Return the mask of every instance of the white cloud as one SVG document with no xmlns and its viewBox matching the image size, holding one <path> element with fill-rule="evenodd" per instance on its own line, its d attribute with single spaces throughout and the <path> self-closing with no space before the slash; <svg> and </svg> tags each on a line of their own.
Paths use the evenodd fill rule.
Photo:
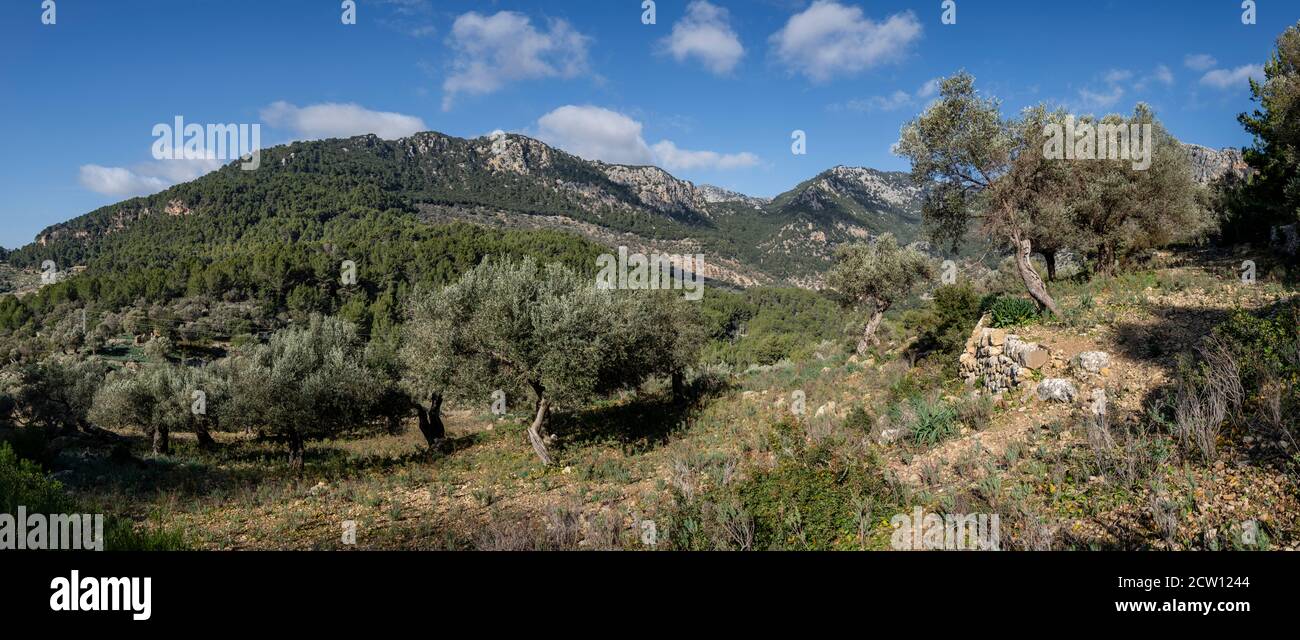
<svg viewBox="0 0 1300 640">
<path fill-rule="evenodd" d="M 688 6 L 686 16 L 674 24 L 671 34 L 661 42 L 662 48 L 680 63 L 690 58 L 696 58 L 711 72 L 718 75 L 730 73 L 744 56 L 745 50 L 736 33 L 730 26 L 728 11 L 703 0 L 696 0 Z"/>
<path fill-rule="evenodd" d="M 573 78 L 585 73 L 588 67 L 587 46 L 590 39 L 575 30 L 564 20 L 550 19 L 547 32 L 538 31 L 527 16 L 512 11 L 502 11 L 490 16 L 470 12 L 459 16 L 454 22 L 448 44 L 454 51 L 450 74 L 443 83 L 444 96 L 443 109 L 449 111 L 457 95 L 483 95 L 496 92 L 510 82 L 544 78 Z"/>
<path fill-rule="evenodd" d="M 584 158 L 620 164 L 653 164 L 653 153 L 642 137 L 642 124 L 622 114 L 601 107 L 568 105 L 559 108 L 541 117 L 538 122 L 540 139 L 548 143 Z"/>
<path fill-rule="evenodd" d="M 679 148 L 672 140 L 663 140 L 651 146 L 643 138 L 643 124 L 623 114 L 602 107 L 566 105 L 543 116 L 538 120 L 538 135 L 539 139 L 583 158 L 617 164 L 642 165 L 655 165 L 670 170 L 724 170 L 751 167 L 759 163 L 759 158 L 750 152 L 727 154 L 711 151 L 698 151 Z"/>
<path fill-rule="evenodd" d="M 1079 89 L 1078 107 L 1085 111 L 1090 111 L 1110 109 L 1125 95 L 1125 90 L 1121 87 L 1112 85 L 1108 89 L 1096 91 L 1088 89 Z"/>
<path fill-rule="evenodd" d="M 1187 68 L 1197 71 L 1206 71 L 1214 68 L 1217 64 L 1217 60 L 1212 56 L 1208 54 L 1188 54 L 1184 59 L 1184 63 Z"/>
<path fill-rule="evenodd" d="M 121 167 L 106 167 L 92 164 L 80 167 L 79 181 L 86 189 L 106 195 L 122 197 L 128 197 L 152 194 L 167 187 L 167 183 L 156 177 L 143 176 Z"/>
<path fill-rule="evenodd" d="M 652 148 L 659 163 L 663 168 L 673 171 L 683 170 L 718 169 L 732 169 L 753 167 L 759 163 L 759 158 L 751 153 L 722 154 L 712 151 L 693 151 L 678 148 L 672 141 L 665 140 L 655 144 Z"/>
<path fill-rule="evenodd" d="M 1078 90 L 1076 99 L 1066 102 L 1075 110 L 1085 112 L 1109 111 L 1128 95 L 1144 93 L 1154 84 L 1172 86 L 1175 81 L 1172 71 L 1165 64 L 1157 64 L 1150 73 L 1139 74 L 1129 69 L 1110 69 L 1101 74 L 1099 83 Z"/>
<path fill-rule="evenodd" d="M 918 104 L 922 100 L 934 97 L 938 94 L 942 81 L 940 77 L 925 82 L 913 95 L 901 90 L 896 90 L 889 95 L 855 99 L 842 103 L 834 103 L 827 108 L 832 111 L 855 111 L 862 112 L 893 111 Z"/>
<path fill-rule="evenodd" d="M 382 16 L 376 20 L 381 25 L 416 38 L 430 37 L 437 33 L 436 27 L 432 24 L 434 9 L 431 0 L 375 0 L 378 4 L 390 7 L 388 16 Z"/>
<path fill-rule="evenodd" d="M 852 74 L 900 58 L 921 35 L 922 27 L 913 12 L 897 13 L 879 24 L 867 18 L 859 7 L 842 5 L 832 0 L 817 0 L 806 10 L 791 17 L 784 27 L 770 38 L 778 59 L 794 72 L 801 73 L 815 82 L 824 82 L 839 74 Z"/>
<path fill-rule="evenodd" d="M 397 113 L 373 111 L 356 104 L 325 103 L 301 107 L 282 101 L 278 101 L 261 110 L 261 119 L 271 126 L 290 128 L 305 139 L 343 138 L 373 133 L 383 139 L 397 139 L 428 129 L 421 118 Z"/>
<path fill-rule="evenodd" d="M 1152 78 L 1156 81 L 1167 86 L 1170 86 L 1174 84 L 1174 77 L 1169 67 L 1163 64 L 1159 64 L 1156 68 L 1153 74 Z"/>
<path fill-rule="evenodd" d="M 1143 76 L 1133 85 L 1134 90 L 1138 92 L 1144 92 L 1154 84 L 1162 85 L 1166 87 L 1174 86 L 1175 79 L 1171 69 L 1166 65 L 1158 63 L 1151 73 Z"/>
<path fill-rule="evenodd" d="M 941 87 L 942 79 L 940 78 L 936 78 L 928 81 L 918 90 L 917 97 L 922 98 L 928 98 L 937 94 Z"/>
<path fill-rule="evenodd" d="M 108 167 L 92 164 L 84 165 L 79 168 L 79 181 L 82 186 L 97 193 L 122 198 L 149 195 L 163 190 L 175 184 L 191 181 L 221 167 L 224 163 L 218 160 L 202 159 L 190 160 L 179 159 L 155 161 L 130 168 L 120 167 Z"/>
<path fill-rule="evenodd" d="M 1103 77 L 1104 81 L 1109 84 L 1115 84 L 1128 81 L 1133 77 L 1133 72 L 1126 69 L 1113 69 L 1106 72 Z"/>
<path fill-rule="evenodd" d="M 875 96 L 850 100 L 844 103 L 837 103 L 830 106 L 830 111 L 856 111 L 860 112 L 893 111 L 906 107 L 914 102 L 913 97 L 905 91 L 897 90 L 888 96 Z"/>
<path fill-rule="evenodd" d="M 1246 87 L 1249 79 L 1264 80 L 1264 70 L 1262 65 L 1244 65 L 1233 69 L 1218 69 L 1207 72 L 1200 80 L 1201 84 L 1223 90 Z"/>
</svg>

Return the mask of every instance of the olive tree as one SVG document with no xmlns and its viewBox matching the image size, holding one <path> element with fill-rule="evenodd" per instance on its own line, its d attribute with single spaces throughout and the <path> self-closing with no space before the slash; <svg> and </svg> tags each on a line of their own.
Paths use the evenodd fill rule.
<svg viewBox="0 0 1300 640">
<path fill-rule="evenodd" d="M 922 215 L 931 238 L 957 248 L 974 222 L 985 236 L 1012 250 L 1019 277 L 1039 307 L 1060 315 L 1055 302 L 1029 258 L 1037 250 L 1047 259 L 1049 278 L 1055 275 L 1055 256 L 1059 250 L 1070 249 L 1091 255 L 1097 268 L 1111 272 L 1118 262 L 1138 251 L 1192 239 L 1208 229 L 1209 216 L 1202 204 L 1184 148 L 1163 128 L 1146 105 L 1139 104 L 1130 118 L 1112 114 L 1099 118 L 1084 115 L 1067 126 L 1068 113 L 1039 106 L 1028 108 L 1017 118 L 1002 118 L 999 101 L 979 95 L 969 74 L 962 73 L 942 81 L 940 99 L 903 129 L 896 151 L 912 160 L 912 179 L 928 188 Z M 1076 151 L 1083 154 L 1078 161 L 1066 162 Z M 1141 138 L 1129 136 L 1135 129 Z"/>
<path fill-rule="evenodd" d="M 1151 161 L 1146 168 L 1136 168 L 1129 162 L 1100 162 L 1051 163 L 1057 166 L 1068 164 L 1071 178 L 1059 197 L 1073 213 L 1074 233 L 1070 235 L 1075 249 L 1091 257 L 1096 269 L 1110 273 L 1136 253 L 1178 242 L 1193 240 L 1209 230 L 1212 218 L 1199 197 L 1200 188 L 1194 181 L 1189 158 L 1182 145 L 1162 126 L 1148 106 L 1139 103 L 1129 118 L 1113 114 L 1100 118 L 1081 118 L 1078 125 L 1131 128 L 1149 126 Z"/>
<path fill-rule="evenodd" d="M 138 427 L 150 438 L 153 454 L 170 454 L 170 435 L 179 432 L 193 432 L 200 449 L 210 449 L 216 445 L 210 433 L 218 428 L 217 416 L 209 410 L 209 403 L 220 404 L 224 397 L 226 381 L 210 367 L 196 369 L 170 364 L 156 364 L 137 372 L 125 370 L 111 374 L 95 395 L 90 417 L 96 424 L 115 429 Z"/>
<path fill-rule="evenodd" d="M 250 345 L 235 354 L 231 362 L 229 397 L 219 415 L 228 426 L 268 432 L 283 437 L 288 444 L 290 465 L 299 470 L 304 465 L 305 440 L 330 436 L 369 421 L 382 386 L 377 373 L 366 365 L 364 346 L 352 324 L 336 318 L 313 316 L 305 326 L 287 328 L 273 334 L 267 343 Z"/>
<path fill-rule="evenodd" d="M 95 435 L 104 435 L 88 417 L 96 393 L 108 372 L 108 366 L 98 361 L 69 358 L 52 358 L 41 362 L 24 365 L 18 369 L 15 399 L 20 420 L 23 424 L 59 430 L 68 434 L 78 431 Z"/>
<path fill-rule="evenodd" d="M 900 247 L 892 234 L 885 233 L 872 241 L 840 246 L 837 250 L 835 263 L 826 276 L 827 286 L 835 292 L 844 304 L 864 310 L 870 315 L 856 351 L 863 355 L 877 340 L 875 334 L 885 312 L 897 301 L 907 296 L 920 282 L 933 277 L 933 266 L 927 257 L 914 249 Z"/>
<path fill-rule="evenodd" d="M 924 226 L 933 239 L 957 249 L 975 220 L 984 234 L 1012 247 L 1018 273 L 1029 293 L 1040 306 L 1059 315 L 1057 305 L 1030 261 L 1032 250 L 1032 210 L 1022 206 L 1027 196 L 1036 192 L 1050 177 L 1037 171 L 1046 164 L 1034 161 L 1034 153 L 1041 155 L 1042 145 L 1025 137 L 1035 132 L 1033 127 L 1001 117 L 999 100 L 981 96 L 975 88 L 973 77 L 964 72 L 941 81 L 940 96 L 925 112 L 904 126 L 895 150 L 912 162 L 912 180 L 926 188 L 923 210 Z"/>
<path fill-rule="evenodd" d="M 405 366 L 407 387 L 413 395 L 430 401 L 420 409 L 422 427 L 443 434 L 438 412 L 445 396 L 473 404 L 486 403 L 498 389 L 511 397 L 527 394 L 534 399 L 534 417 L 527 431 L 530 444 L 544 465 L 554 462 L 546 446 L 548 418 L 556 406 L 578 407 L 595 397 L 636 386 L 652 376 L 679 374 L 691 358 L 690 331 L 675 333 L 690 317 L 676 305 L 665 304 L 651 292 L 598 290 L 595 281 L 557 264 L 541 265 L 531 258 L 519 261 L 487 259 L 444 290 L 417 292 L 409 308 L 401 356 Z"/>
</svg>

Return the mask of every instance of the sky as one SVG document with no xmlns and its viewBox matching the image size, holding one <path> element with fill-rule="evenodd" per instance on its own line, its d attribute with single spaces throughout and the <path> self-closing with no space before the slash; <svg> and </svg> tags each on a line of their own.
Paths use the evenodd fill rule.
<svg viewBox="0 0 1300 640">
<path fill-rule="evenodd" d="M 1217 148 L 1251 144 L 1235 117 L 1252 108 L 1247 78 L 1260 76 L 1278 35 L 1300 18 L 1300 4 L 1290 0 L 1257 0 L 1254 24 L 1245 24 L 1238 0 L 1099 0 L 1083 3 L 1030 0 L 955 0 L 955 22 L 945 24 L 943 0 L 657 0 L 652 21 L 642 0 L 357 0 L 354 14 L 339 0 L 0 0 L 0 122 L 6 123 L 0 173 L 0 246 L 28 244 L 41 229 L 100 207 L 198 177 L 221 161 L 155 158 L 157 124 L 259 124 L 262 148 L 291 141 L 375 133 L 392 139 L 427 129 L 472 138 L 500 130 L 532 136 L 592 160 L 661 166 L 680 178 L 771 197 L 837 164 L 906 171 L 908 163 L 890 152 L 901 127 L 932 100 L 936 80 L 964 69 L 974 75 L 980 91 L 1001 99 L 1007 116 L 1044 101 L 1079 114 L 1129 113 L 1138 102 L 1148 102 L 1168 129 L 1183 140 Z M 806 154 L 792 153 L 793 132 L 806 135 Z"/>
</svg>

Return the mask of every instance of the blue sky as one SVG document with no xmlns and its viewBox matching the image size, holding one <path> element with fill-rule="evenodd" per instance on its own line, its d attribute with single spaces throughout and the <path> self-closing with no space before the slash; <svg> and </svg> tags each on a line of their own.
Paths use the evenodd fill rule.
<svg viewBox="0 0 1300 640">
<path fill-rule="evenodd" d="M 1300 7 L 1288 0 L 1258 0 L 1257 25 L 1244 25 L 1237 0 L 1049 2 L 1034 0 L 956 0 L 956 24 L 942 24 L 941 0 L 755 0 L 658 0 L 655 24 L 643 24 L 642 0 L 357 0 L 356 24 L 342 24 L 342 0 L 55 0 L 55 25 L 42 24 L 42 0 L 6 0 L 0 4 L 0 118 L 5 124 L 5 150 L 0 156 L 0 246 L 19 247 L 45 227 L 116 201 L 201 174 L 205 162 L 157 161 L 151 154 L 154 126 L 180 115 L 189 123 L 260 123 L 263 147 L 294 140 L 373 132 L 392 138 L 423 128 L 470 138 L 499 130 L 524 133 L 601 160 L 658 164 L 685 178 L 770 197 L 836 164 L 907 170 L 907 164 L 889 152 L 902 124 L 926 106 L 931 81 L 964 68 L 974 74 L 981 89 L 1002 99 L 1008 114 L 1045 100 L 1080 113 L 1125 112 L 1145 100 L 1176 136 L 1215 148 L 1250 143 L 1234 117 L 1252 107 L 1245 78 L 1259 73 L 1278 35 L 1300 17 Z M 791 132 L 807 132 L 807 155 L 791 154 Z"/>
</svg>

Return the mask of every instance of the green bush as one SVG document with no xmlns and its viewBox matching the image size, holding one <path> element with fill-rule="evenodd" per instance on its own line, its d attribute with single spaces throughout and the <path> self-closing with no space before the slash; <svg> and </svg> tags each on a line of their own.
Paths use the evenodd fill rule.
<svg viewBox="0 0 1300 640">
<path fill-rule="evenodd" d="M 872 429 L 875 421 L 874 417 L 870 411 L 861 405 L 858 405 L 853 407 L 844 420 L 844 426 L 853 429 L 869 433 Z"/>
<path fill-rule="evenodd" d="M 60 483 L 47 477 L 36 463 L 19 457 L 10 444 L 0 442 L 0 512 L 14 514 L 19 506 L 24 506 L 30 513 L 76 513 L 75 501 L 64 490 Z"/>
<path fill-rule="evenodd" d="M 61 483 L 48 477 L 37 463 L 20 457 L 9 443 L 0 443 L 0 513 L 15 514 L 20 505 L 29 513 L 60 514 L 95 513 L 93 509 L 86 509 L 66 491 Z M 129 520 L 111 515 L 104 518 L 104 546 L 106 550 L 129 550 L 133 551 L 178 550 L 187 548 L 179 531 L 154 526 L 139 530 Z"/>
<path fill-rule="evenodd" d="M 909 332 L 919 337 L 915 348 L 922 357 L 937 356 L 943 357 L 954 355 L 962 350 L 966 341 L 981 315 L 981 298 L 968 284 L 943 286 L 937 289 L 933 301 L 928 307 L 910 312 L 904 319 L 904 323 Z"/>
<path fill-rule="evenodd" d="M 1030 324 L 1038 319 L 1039 313 L 1036 303 L 1026 298 L 1007 296 L 996 298 L 989 308 L 991 326 L 1000 328 L 1013 327 Z"/>
<path fill-rule="evenodd" d="M 771 472 L 759 475 L 741 487 L 740 496 L 747 510 L 753 515 L 755 527 L 755 548 L 761 550 L 827 550 L 839 548 L 855 537 L 858 525 L 852 506 L 853 489 L 847 478 L 843 480 L 828 468 L 811 466 L 792 459 Z"/>
<path fill-rule="evenodd" d="M 1288 431 L 1293 437 L 1300 433 L 1300 330 L 1300 297 L 1255 315 L 1239 310 L 1214 330 L 1214 334 L 1233 355 L 1244 392 L 1244 418 L 1253 425 Z"/>
</svg>

